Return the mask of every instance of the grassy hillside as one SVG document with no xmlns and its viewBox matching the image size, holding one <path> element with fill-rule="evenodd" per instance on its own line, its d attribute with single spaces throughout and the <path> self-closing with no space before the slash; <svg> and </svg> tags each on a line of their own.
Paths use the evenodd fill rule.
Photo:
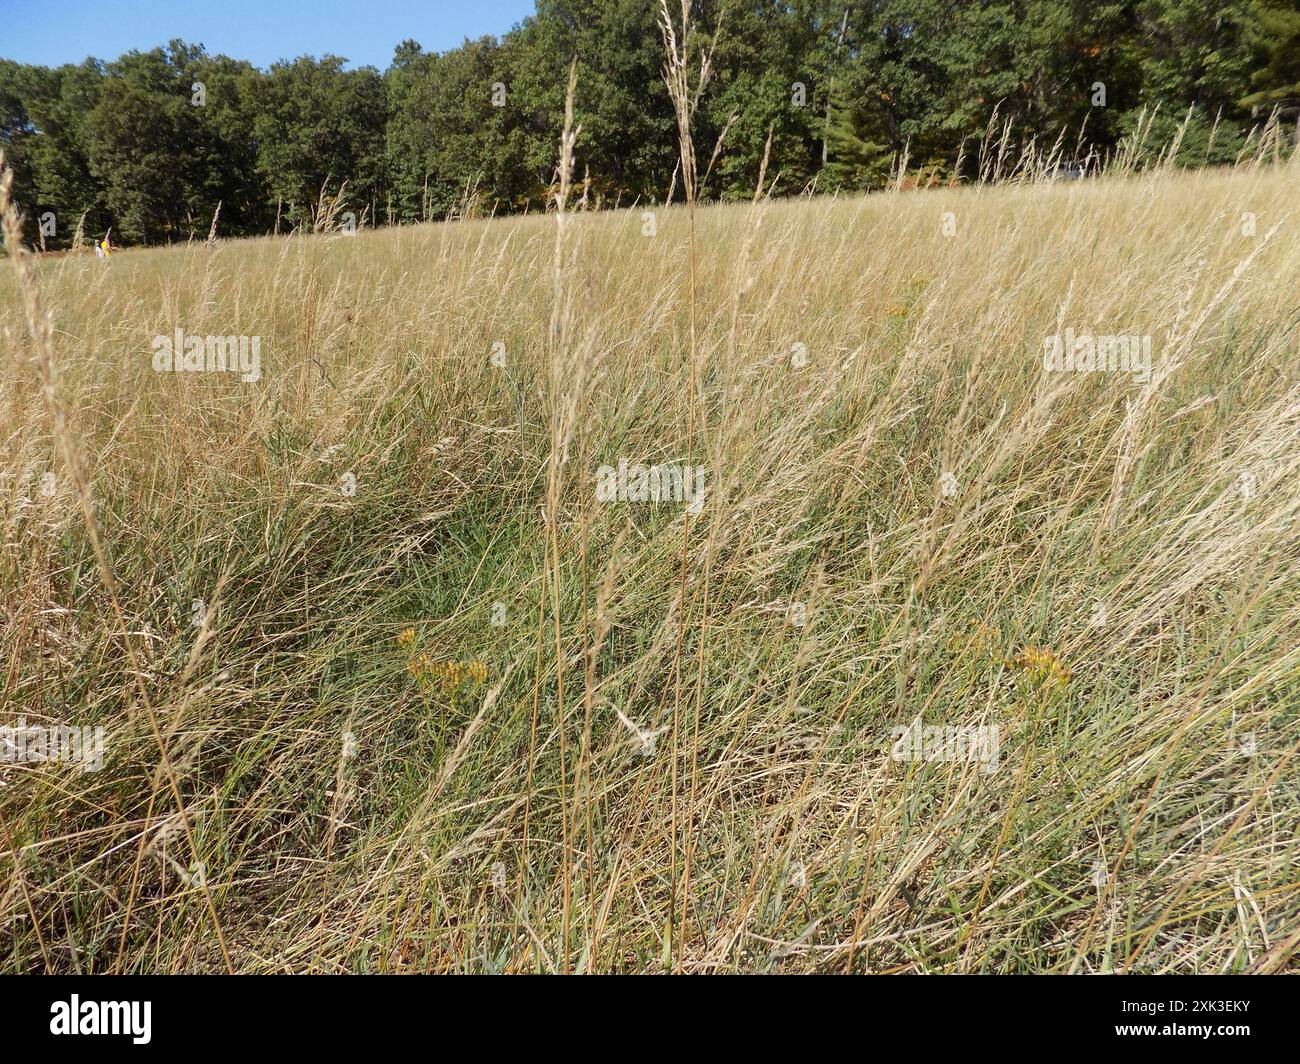
<svg viewBox="0 0 1300 1064">
<path fill-rule="evenodd" d="M 0 763 L 0 971 L 1023 971 L 1262 972 L 1294 969 L 1300 938 L 1300 524 L 1300 158 L 1282 165 L 701 208 L 695 217 L 695 304 L 684 208 L 589 213 L 249 241 L 0 264 L 3 724 L 103 726 L 104 768 L 32 761 Z M 1048 372 L 1044 342 L 1065 333 L 1150 336 L 1153 372 Z M 184 334 L 260 337 L 258 374 L 154 371 L 155 337 Z M 702 469 L 702 505 L 598 499 L 598 471 L 621 461 Z M 897 757 L 901 727 L 981 728 L 978 757 Z"/>
</svg>

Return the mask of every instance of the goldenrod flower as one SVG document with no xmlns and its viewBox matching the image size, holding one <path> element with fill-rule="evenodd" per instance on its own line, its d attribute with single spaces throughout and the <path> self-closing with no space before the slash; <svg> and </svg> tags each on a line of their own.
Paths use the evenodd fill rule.
<svg viewBox="0 0 1300 1064">
<path fill-rule="evenodd" d="M 454 661 L 434 661 L 426 653 L 412 657 L 407 664 L 407 670 L 425 687 L 439 686 L 444 693 L 455 693 L 469 678 L 480 684 L 486 681 L 487 674 L 486 664 L 476 659 L 470 662 Z"/>
<path fill-rule="evenodd" d="M 1071 680 L 1072 672 L 1058 656 L 1048 649 L 1032 645 L 1027 645 L 1017 652 L 1007 664 L 1023 669 L 1035 682 L 1063 686 Z"/>
</svg>

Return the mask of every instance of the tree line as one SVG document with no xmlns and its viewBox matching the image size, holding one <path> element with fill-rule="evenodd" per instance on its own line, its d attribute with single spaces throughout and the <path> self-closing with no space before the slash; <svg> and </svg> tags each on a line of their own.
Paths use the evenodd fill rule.
<svg viewBox="0 0 1300 1064">
<path fill-rule="evenodd" d="M 443 53 L 427 52 L 413 39 L 398 43 L 388 69 L 349 69 L 341 56 L 301 57 L 263 69 L 176 39 L 153 50 L 50 68 L 0 60 L 0 140 L 33 243 L 65 248 L 83 217 L 87 235 L 112 230 L 116 242 L 152 244 L 206 237 L 216 213 L 223 237 L 319 226 L 344 208 L 364 224 L 397 224 L 482 213 L 544 209 L 552 182 L 570 64 L 576 64 L 577 168 L 590 198 L 602 204 L 662 202 L 680 191 L 674 114 L 662 77 L 664 49 L 656 0 L 537 0 L 535 13 L 500 38 L 485 36 Z M 870 189 L 882 185 L 901 160 L 933 181 L 970 176 L 977 164 L 970 147 L 995 126 L 1014 146 L 1066 144 L 1070 153 L 1106 153 L 1138 135 L 1163 144 L 1182 126 L 1179 161 L 1188 166 L 1229 162 L 1272 113 L 1289 122 L 1300 118 L 1300 0 L 714 0 L 692 0 L 699 53 L 711 53 L 711 80 L 697 112 L 702 197 L 724 200 L 752 196 L 765 156 L 778 193 Z"/>
</svg>

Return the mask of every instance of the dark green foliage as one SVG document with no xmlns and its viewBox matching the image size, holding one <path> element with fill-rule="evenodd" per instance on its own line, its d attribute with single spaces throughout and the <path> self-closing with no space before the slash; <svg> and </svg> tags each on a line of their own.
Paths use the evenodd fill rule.
<svg viewBox="0 0 1300 1064">
<path fill-rule="evenodd" d="M 161 243 L 204 237 L 220 204 L 219 232 L 228 237 L 315 224 L 323 193 L 371 224 L 412 222 L 478 213 L 544 209 L 553 178 L 568 70 L 576 65 L 577 174 L 594 203 L 659 202 L 669 194 L 678 160 L 675 121 L 662 78 L 664 55 L 657 5 L 640 0 L 538 0 L 536 14 L 501 38 L 484 37 L 439 55 L 402 41 L 386 71 L 347 68 L 342 57 L 299 58 L 264 71 L 178 40 L 152 51 L 49 69 L 0 60 L 0 136 L 33 241 L 39 216 L 51 211 L 58 225 L 47 246 L 68 246 L 81 216 L 92 240 L 110 227 L 121 242 Z M 978 162 L 974 144 L 993 124 L 1014 151 L 1028 145 L 1103 155 L 1141 129 L 1153 155 L 1185 123 L 1178 163 L 1201 166 L 1233 160 L 1249 132 L 1277 111 L 1285 120 L 1300 119 L 1300 4 L 1295 0 L 1257 0 L 1252 4 L 1197 0 L 695 0 L 693 48 L 699 57 L 712 48 L 712 79 L 695 118 L 704 197 L 730 199 L 752 196 L 770 137 L 769 171 L 779 195 L 813 188 L 852 191 L 881 187 L 903 155 L 931 175 L 971 177 Z"/>
<path fill-rule="evenodd" d="M 1300 116 L 1300 4 L 1295 0 L 1261 0 L 1252 6 L 1250 20 L 1247 24 L 1247 39 L 1254 51 L 1255 67 L 1250 77 L 1252 92 L 1240 102 L 1253 108 L 1277 108 L 1286 114 Z"/>
</svg>

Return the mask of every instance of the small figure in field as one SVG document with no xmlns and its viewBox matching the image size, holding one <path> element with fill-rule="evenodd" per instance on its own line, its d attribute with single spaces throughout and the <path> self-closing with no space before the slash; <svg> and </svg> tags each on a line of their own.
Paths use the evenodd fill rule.
<svg viewBox="0 0 1300 1064">
<path fill-rule="evenodd" d="M 110 240 L 111 228 L 101 241 L 95 245 L 96 254 L 97 258 L 105 258 L 111 256 L 113 249 Z"/>
</svg>

